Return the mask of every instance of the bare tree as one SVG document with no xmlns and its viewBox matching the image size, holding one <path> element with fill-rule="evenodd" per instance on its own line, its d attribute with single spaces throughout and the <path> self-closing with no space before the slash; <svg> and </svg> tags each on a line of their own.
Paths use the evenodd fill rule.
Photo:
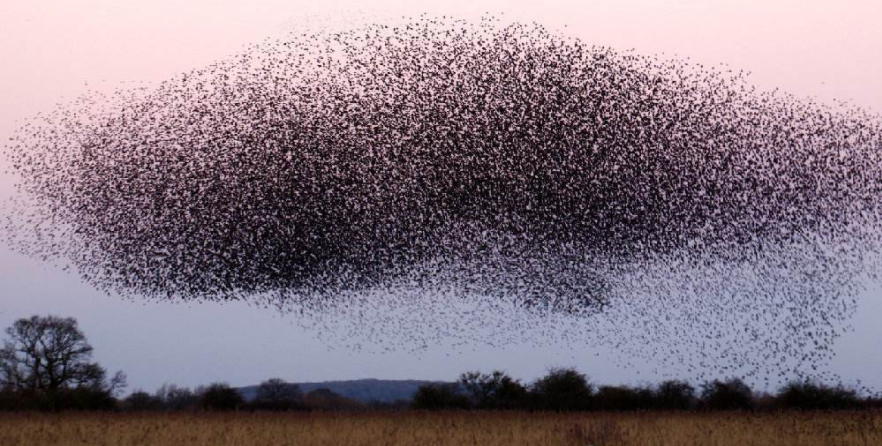
<svg viewBox="0 0 882 446">
<path fill-rule="evenodd" d="M 179 387 L 173 384 L 165 384 L 157 390 L 154 397 L 160 402 L 164 409 L 169 410 L 183 410 L 195 408 L 198 402 L 196 394 L 190 389 L 186 387 Z"/>
<path fill-rule="evenodd" d="M 93 349 L 78 326 L 76 319 L 51 316 L 33 316 L 30 318 L 20 319 L 6 330 L 7 337 L 0 352 L 0 386 L 12 391 L 41 393 L 51 395 L 64 390 L 76 389 L 106 392 L 111 395 L 123 389 L 126 384 L 126 377 L 122 372 L 118 372 L 108 381 L 106 369 L 91 361 Z"/>
<path fill-rule="evenodd" d="M 518 381 L 501 371 L 495 371 L 490 374 L 483 374 L 479 372 L 471 372 L 463 373 L 460 377 L 459 383 L 471 394 L 471 398 L 478 408 L 487 409 L 514 409 L 524 404 L 527 397 L 527 389 Z"/>
<path fill-rule="evenodd" d="M 272 378 L 261 383 L 257 389 L 254 401 L 254 406 L 259 409 L 270 410 L 291 410 L 299 408 L 302 396 L 298 385 L 290 383 L 278 378 Z"/>
</svg>

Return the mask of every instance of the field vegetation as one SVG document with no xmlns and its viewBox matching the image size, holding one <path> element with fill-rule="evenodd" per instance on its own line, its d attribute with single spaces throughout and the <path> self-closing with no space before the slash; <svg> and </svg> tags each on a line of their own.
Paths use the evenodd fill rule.
<svg viewBox="0 0 882 446">
<path fill-rule="evenodd" d="M 136 446 L 162 445 L 249 446 L 319 445 L 336 446 L 456 445 L 517 446 L 521 445 L 686 446 L 877 446 L 882 444 L 882 411 L 797 412 L 754 413 L 748 412 L 643 412 L 621 413 L 597 412 L 563 413 L 510 411 L 506 412 L 432 412 L 410 411 L 403 412 L 284 412 L 121 413 L 117 412 L 0 414 L 0 444 L 7 446 L 58 446 L 79 445 Z"/>
</svg>

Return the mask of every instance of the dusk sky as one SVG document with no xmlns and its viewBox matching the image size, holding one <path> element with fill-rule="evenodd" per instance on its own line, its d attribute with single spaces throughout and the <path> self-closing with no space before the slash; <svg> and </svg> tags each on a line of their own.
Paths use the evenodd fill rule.
<svg viewBox="0 0 882 446">
<path fill-rule="evenodd" d="M 473 0 L 421 4 L 402 0 L 306 2 L 302 1 L 170 0 L 124 2 L 109 0 L 62 1 L 32 0 L 0 3 L 0 141 L 5 141 L 26 119 L 91 90 L 106 92 L 132 85 L 150 85 L 236 53 L 246 45 L 302 27 L 338 27 L 424 13 L 474 19 L 488 13 L 510 21 L 533 21 L 586 42 L 649 55 L 688 58 L 696 63 L 750 71 L 749 81 L 764 90 L 779 88 L 800 97 L 813 97 L 822 102 L 841 100 L 882 114 L 882 32 L 877 19 L 882 16 L 882 2 L 874 0 L 817 1 L 813 0 L 670 1 L 639 0 L 510 2 Z M 605 352 L 586 345 L 582 348 L 525 345 L 465 347 L 455 350 L 435 345 L 418 354 L 402 351 L 382 354 L 347 350 L 316 340 L 313 333 L 292 323 L 293 316 L 239 303 L 178 304 L 124 299 L 99 292 L 75 276 L 0 246 L 0 328 L 28 315 L 49 313 L 77 318 L 96 351 L 96 358 L 109 369 L 126 371 L 131 387 L 153 390 L 165 382 L 191 386 L 217 381 L 246 386 L 276 375 L 294 382 L 366 378 L 454 380 L 464 370 L 500 368 L 521 379 L 531 381 L 552 366 L 575 366 L 600 383 L 655 381 L 668 375 L 651 364 L 619 368 Z M 829 367 L 847 383 L 861 382 L 882 391 L 882 289 L 874 283 L 860 297 L 853 327 L 833 347 L 837 355 Z M 11 196 L 14 178 L 4 173 L 0 178 L 0 199 Z M 0 172 L 7 168 L 0 158 Z"/>
</svg>

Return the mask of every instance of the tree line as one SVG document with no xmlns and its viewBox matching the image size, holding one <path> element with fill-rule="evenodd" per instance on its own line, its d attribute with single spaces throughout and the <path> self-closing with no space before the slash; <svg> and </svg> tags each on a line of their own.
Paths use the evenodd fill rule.
<svg viewBox="0 0 882 446">
<path fill-rule="evenodd" d="M 265 380 L 259 385 L 253 398 L 248 401 L 241 392 L 225 383 L 215 383 L 193 389 L 171 385 L 165 385 L 152 394 L 140 390 L 119 401 L 118 410 L 143 411 L 318 411 L 365 410 L 375 407 L 340 395 L 324 388 L 319 388 L 307 393 L 302 392 L 297 384 L 287 382 L 278 378 Z"/>
<path fill-rule="evenodd" d="M 45 410 L 217 411 L 234 410 L 278 411 L 339 410 L 492 410 L 581 411 L 698 410 L 764 410 L 787 409 L 818 410 L 850 410 L 882 407 L 882 398 L 862 397 L 854 390 L 841 385 L 830 386 L 810 381 L 794 381 L 785 385 L 774 395 L 755 392 L 739 378 L 704 382 L 697 389 L 686 381 L 669 380 L 654 386 L 595 386 L 584 374 L 573 368 L 556 368 L 530 384 L 525 384 L 501 371 L 462 373 L 457 382 L 422 385 L 412 399 L 388 403 L 375 402 L 365 403 L 339 395 L 327 389 L 317 389 L 304 394 L 297 385 L 277 378 L 264 381 L 258 387 L 253 397 L 247 400 L 240 391 L 224 383 L 215 383 L 193 389 L 166 384 L 152 394 L 138 390 L 123 398 L 119 396 L 126 385 L 126 375 L 119 371 L 112 375 L 92 359 L 93 349 L 73 318 L 34 316 L 16 321 L 7 331 L 0 352 L 0 410 Z"/>
<path fill-rule="evenodd" d="M 630 386 L 593 385 L 584 374 L 573 368 L 555 368 L 528 386 L 500 371 L 490 373 L 470 372 L 462 374 L 456 383 L 427 385 L 419 388 L 411 404 L 411 408 L 425 410 L 518 410 L 541 411 L 661 411 L 784 410 L 852 410 L 882 408 L 882 399 L 875 397 L 861 397 L 855 390 L 841 385 L 831 386 L 808 380 L 794 380 L 782 386 L 776 394 L 755 392 L 740 378 L 706 381 L 697 388 L 685 381 L 669 380 L 656 385 Z"/>
</svg>

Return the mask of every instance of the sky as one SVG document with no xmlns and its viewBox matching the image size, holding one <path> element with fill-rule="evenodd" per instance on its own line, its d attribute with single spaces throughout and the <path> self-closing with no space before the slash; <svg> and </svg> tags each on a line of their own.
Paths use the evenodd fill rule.
<svg viewBox="0 0 882 446">
<path fill-rule="evenodd" d="M 685 58 L 707 65 L 723 65 L 751 72 L 749 81 L 763 89 L 780 88 L 799 97 L 813 97 L 824 103 L 840 99 L 882 114 L 882 27 L 878 26 L 882 3 L 876 0 L 816 1 L 812 0 L 668 1 L 634 0 L 454 1 L 425 4 L 406 0 L 352 1 L 139 0 L 19 1 L 4 0 L 0 2 L 0 141 L 5 141 L 25 119 L 91 90 L 106 91 L 132 84 L 149 85 L 236 53 L 246 45 L 288 30 L 319 23 L 335 26 L 424 13 L 474 19 L 488 13 L 510 20 L 532 21 L 590 43 L 643 54 Z M 341 349 L 316 340 L 314 334 L 275 312 L 242 304 L 180 304 L 133 301 L 102 293 L 81 282 L 79 278 L 13 252 L 0 243 L 0 328 L 10 325 L 16 318 L 48 313 L 76 317 L 95 348 L 97 360 L 112 370 L 125 370 L 132 388 L 154 389 L 167 382 L 190 386 L 219 381 L 245 386 L 276 375 L 295 382 L 363 378 L 451 380 L 465 370 L 500 368 L 529 382 L 552 366 L 576 366 L 601 383 L 653 381 L 665 373 L 650 366 L 619 367 L 594 348 L 516 345 L 500 348 L 477 346 L 456 351 L 432 346 L 420 353 L 396 352 L 381 354 Z M 848 382 L 860 382 L 882 390 L 882 289 L 872 285 L 861 296 L 852 329 L 833 347 L 837 354 L 829 368 Z M 0 173 L 0 198 L 12 194 L 13 177 Z"/>
</svg>

